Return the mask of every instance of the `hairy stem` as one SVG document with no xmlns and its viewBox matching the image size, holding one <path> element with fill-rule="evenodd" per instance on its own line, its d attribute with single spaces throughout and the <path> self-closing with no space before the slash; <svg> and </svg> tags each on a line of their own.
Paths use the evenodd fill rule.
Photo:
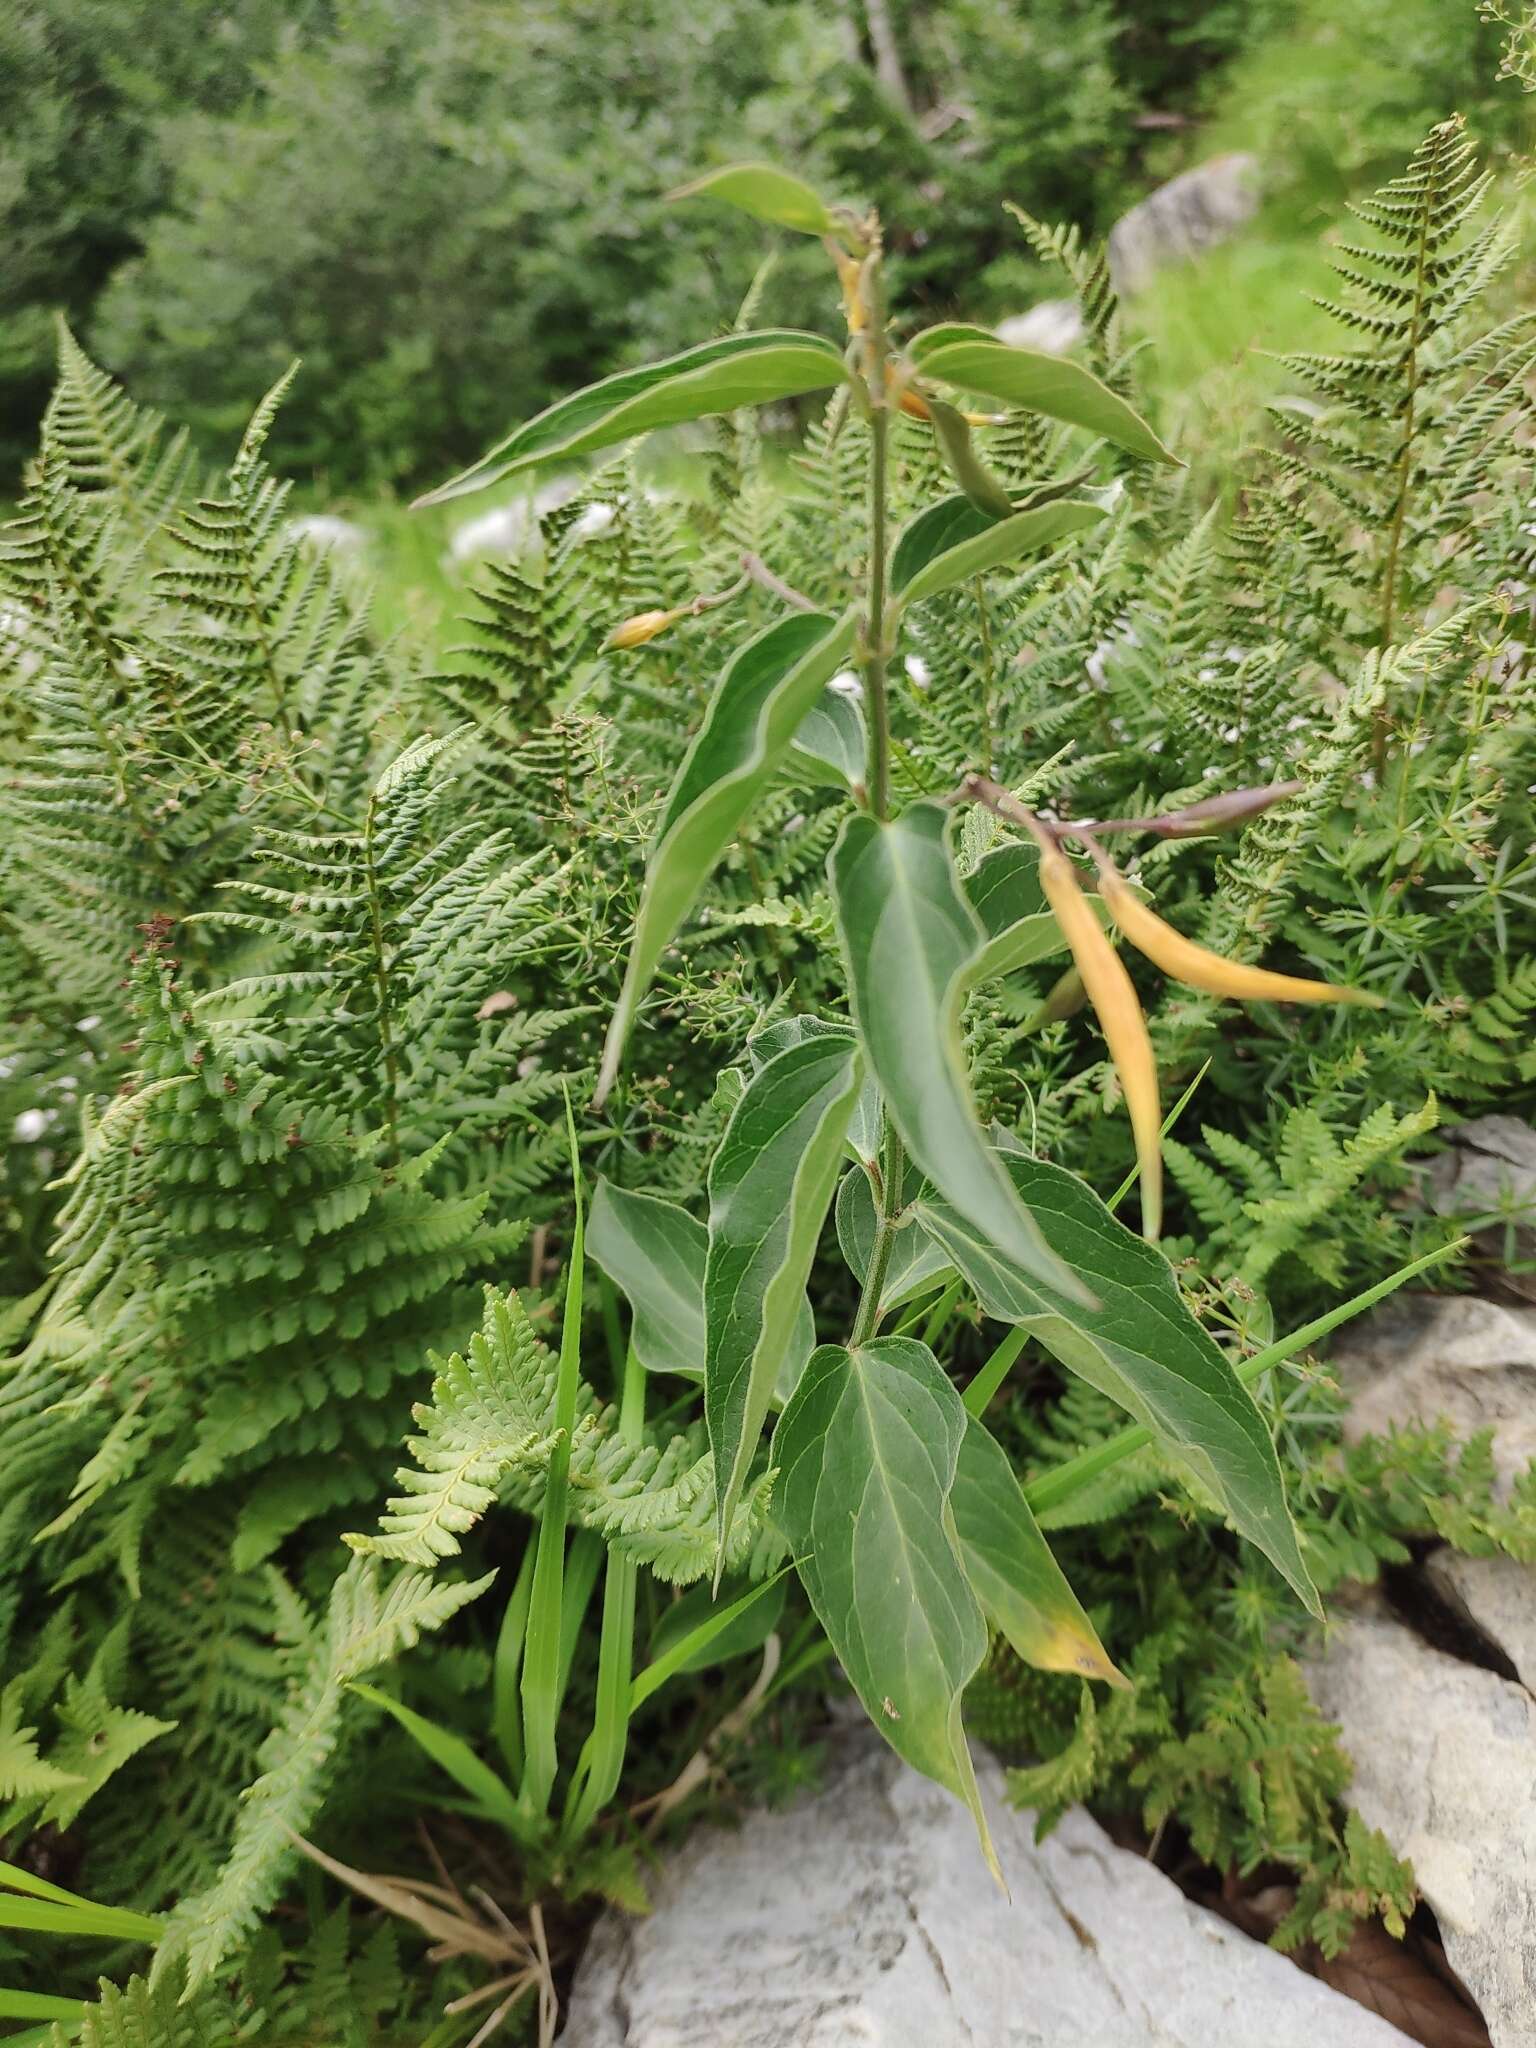
<svg viewBox="0 0 1536 2048">
<path fill-rule="evenodd" d="M 881 1302 L 902 1210 L 905 1155 L 900 1137 L 887 1116 L 883 1142 L 879 1224 L 866 1273 L 849 1348 L 855 1348 L 874 1337 L 880 1318 Z"/>
</svg>

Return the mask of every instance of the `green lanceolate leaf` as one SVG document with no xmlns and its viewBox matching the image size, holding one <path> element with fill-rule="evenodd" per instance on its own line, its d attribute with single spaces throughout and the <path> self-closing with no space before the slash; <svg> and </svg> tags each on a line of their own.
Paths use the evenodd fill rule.
<svg viewBox="0 0 1536 2048">
<path fill-rule="evenodd" d="M 1024 1662 L 1039 1668 L 1097 1678 L 1121 1687 L 1127 1683 L 1109 1658 L 1036 1523 L 1006 1454 L 977 1417 L 969 1416 L 950 1501 L 964 1569 L 988 1619 Z"/>
<path fill-rule="evenodd" d="M 927 393 L 924 399 L 945 462 L 968 501 L 992 519 L 1007 519 L 1013 511 L 1011 499 L 1001 481 L 982 461 L 975 451 L 968 422 L 957 409 Z"/>
<path fill-rule="evenodd" d="M 641 1365 L 650 1371 L 666 1371 L 702 1379 L 705 1358 L 704 1279 L 708 1239 L 705 1227 L 674 1202 L 598 1182 L 585 1239 L 588 1252 L 628 1298 L 632 1312 L 631 1340 Z"/>
<path fill-rule="evenodd" d="M 953 548 L 993 529 L 1001 520 L 981 509 L 965 495 L 953 495 L 928 506 L 909 521 L 896 540 L 891 557 L 889 575 L 891 591 L 899 597 L 922 571 Z"/>
<path fill-rule="evenodd" d="M 812 1038 L 839 1036 L 853 1045 L 857 1035 L 849 1024 L 802 1014 L 782 1018 L 750 1036 L 746 1048 L 755 1073 L 784 1050 Z M 867 1076 L 861 1086 L 847 1130 L 845 1148 L 851 1158 L 869 1164 L 878 1159 L 881 1141 L 881 1114 L 878 1090 Z"/>
<path fill-rule="evenodd" d="M 894 821 L 881 822 L 863 813 L 847 819 L 829 861 L 831 886 L 848 974 L 850 1001 L 871 1072 L 913 1162 L 984 1239 L 1053 1286 L 1084 1301 L 1091 1298 L 1045 1242 L 980 1127 L 965 1065 L 959 1019 L 966 982 L 983 948 L 983 928 L 959 887 L 948 841 L 951 812 L 934 801 L 914 803 Z"/>
<path fill-rule="evenodd" d="M 947 1255 L 929 1234 L 910 1223 L 896 1230 L 876 1320 L 877 1325 L 887 1311 L 948 1281 L 953 1270 Z M 846 1174 L 838 1190 L 835 1211 L 839 1246 L 850 1269 L 862 1285 L 872 1256 L 879 1222 L 868 1174 L 860 1167 Z"/>
<path fill-rule="evenodd" d="M 993 522 L 928 559 L 905 586 L 895 585 L 896 594 L 903 605 L 922 601 L 971 578 L 1034 552 L 1067 535 L 1098 524 L 1106 515 L 1107 506 L 1084 497 L 1060 499 Z"/>
<path fill-rule="evenodd" d="M 1009 842 L 992 849 L 962 881 L 963 891 L 986 931 L 986 941 L 969 974 L 967 986 L 974 987 L 1066 950 L 1066 943 L 1055 918 L 1046 905 L 1038 877 L 1039 855 L 1035 847 Z M 1106 923 L 1109 915 L 1097 896 L 1088 900 Z"/>
<path fill-rule="evenodd" d="M 835 222 L 818 194 L 800 179 L 768 163 L 747 162 L 722 167 L 691 180 L 666 195 L 671 202 L 698 196 L 720 200 L 768 223 L 818 237 L 835 232 Z"/>
<path fill-rule="evenodd" d="M 487 1817 L 510 1829 L 525 1840 L 530 1829 L 510 1787 L 459 1735 L 409 1708 L 372 1685 L 356 1680 L 348 1690 L 392 1715 L 438 1767 L 459 1784 Z"/>
<path fill-rule="evenodd" d="M 561 400 L 512 432 L 471 467 L 415 501 L 417 508 L 439 503 L 482 489 L 502 478 L 554 460 L 568 460 L 659 428 L 835 386 L 846 376 L 840 351 L 824 337 L 792 329 L 730 335 L 695 347 L 663 361 L 619 373 Z"/>
<path fill-rule="evenodd" d="M 714 865 L 787 752 L 797 729 L 852 646 L 854 619 L 852 612 L 837 622 L 818 614 L 797 613 L 769 628 L 736 653 L 711 701 L 704 721 L 679 770 L 652 847 L 623 988 L 609 1028 L 594 1106 L 600 1106 L 615 1078 L 633 1016 L 665 946 L 674 935 Z"/>
<path fill-rule="evenodd" d="M 906 352 L 913 363 L 921 367 L 927 357 L 939 348 L 961 342 L 976 342 L 998 345 L 997 337 L 992 330 L 972 323 L 946 322 L 921 331 L 908 342 Z"/>
<path fill-rule="evenodd" d="M 942 328 L 915 339 L 908 350 L 923 376 L 1084 428 L 1143 458 L 1176 465 L 1177 459 L 1135 410 L 1084 367 L 1068 359 L 1012 346 L 972 330 Z"/>
<path fill-rule="evenodd" d="M 717 1478 L 718 1528 L 727 1530 L 762 1429 L 777 1378 L 790 1352 L 814 1254 L 833 1194 L 847 1126 L 862 1079 L 862 1064 L 854 1041 L 828 1035 L 812 1037 L 772 1058 L 751 1078 L 732 1115 L 709 1173 L 709 1241 L 705 1285 L 706 1337 L 705 1414 Z"/>
<path fill-rule="evenodd" d="M 987 1651 L 987 1627 L 962 1565 L 949 1503 L 967 1420 L 958 1395 L 925 1345 L 892 1336 L 860 1348 L 822 1347 L 814 1353 L 775 1433 L 772 1452 L 780 1473 L 774 1506 L 812 1604 L 851 1683 L 879 1731 L 905 1760 L 956 1794 L 970 1808 L 993 1870 L 997 1869 L 961 1724 L 961 1696 Z"/>
<path fill-rule="evenodd" d="M 1216 1499 L 1236 1530 L 1262 1550 L 1314 1612 L 1320 1611 L 1285 1497 L 1279 1462 L 1265 1422 L 1234 1370 L 1182 1301 L 1171 1267 L 1159 1252 L 1120 1223 L 1085 1184 L 1060 1167 L 1008 1150 L 995 1155 L 1060 1258 L 1088 1282 L 1098 1299 L 1092 1308 L 1066 1299 L 986 1243 L 981 1233 L 944 1198 L 924 1190 L 913 1205 L 919 1221 L 943 1246 L 989 1316 L 1022 1325 L 1055 1356 L 1149 1428 L 1167 1456 Z"/>
<path fill-rule="evenodd" d="M 796 781 L 849 791 L 862 790 L 869 742 L 859 697 L 831 686 L 824 689 L 796 732 L 788 758 L 788 769 Z"/>
</svg>

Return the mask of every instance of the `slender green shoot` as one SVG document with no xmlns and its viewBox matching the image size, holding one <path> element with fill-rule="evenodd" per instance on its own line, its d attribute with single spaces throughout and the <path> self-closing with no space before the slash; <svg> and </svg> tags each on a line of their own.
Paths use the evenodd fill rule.
<svg viewBox="0 0 1536 2048">
<path fill-rule="evenodd" d="M 558 1767 L 556 1725 L 560 1701 L 564 1602 L 564 1576 L 570 1453 L 578 1390 L 584 1269 L 584 1210 L 573 1113 L 567 1089 L 565 1103 L 573 1185 L 574 1219 L 564 1302 L 555 1407 L 556 1441 L 550 1460 L 538 1536 L 521 1681 L 526 1757 L 521 1795 L 525 1813 L 540 1819 L 546 1814 Z"/>
</svg>

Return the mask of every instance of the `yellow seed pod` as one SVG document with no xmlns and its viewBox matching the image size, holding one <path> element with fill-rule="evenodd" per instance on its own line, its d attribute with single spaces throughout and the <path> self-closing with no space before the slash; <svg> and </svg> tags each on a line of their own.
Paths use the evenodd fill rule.
<svg viewBox="0 0 1536 2048">
<path fill-rule="evenodd" d="M 1100 871 L 1100 892 L 1116 924 L 1135 947 L 1173 979 L 1207 993 L 1239 1000 L 1311 1003 L 1338 1003 L 1383 1007 L 1383 999 L 1373 993 L 1315 980 L 1292 977 L 1227 960 L 1186 938 L 1142 903 L 1105 855 L 1093 848 Z"/>
<path fill-rule="evenodd" d="M 911 417 L 926 420 L 931 419 L 932 415 L 929 406 L 919 393 L 907 385 L 901 389 L 898 401 L 899 409 Z"/>
<path fill-rule="evenodd" d="M 623 621 L 610 632 L 604 644 L 610 649 L 626 650 L 638 647 L 650 641 L 666 630 L 685 614 L 686 608 L 667 610 L 651 610 L 634 615 Z"/>
<path fill-rule="evenodd" d="M 1052 836 L 1032 823 L 1030 828 L 1041 849 L 1039 877 L 1043 892 L 1065 937 L 1098 1020 L 1120 1081 L 1132 1126 L 1140 1175 L 1140 1195 L 1143 1235 L 1151 1242 L 1160 1234 L 1163 1202 L 1160 1101 L 1155 1058 L 1141 1005 L 1129 975 L 1079 885 L 1073 867 Z"/>
</svg>

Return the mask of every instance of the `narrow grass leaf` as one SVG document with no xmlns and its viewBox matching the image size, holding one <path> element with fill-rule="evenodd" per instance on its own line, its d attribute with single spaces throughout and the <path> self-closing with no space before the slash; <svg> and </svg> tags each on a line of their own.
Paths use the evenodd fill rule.
<svg viewBox="0 0 1536 2048">
<path fill-rule="evenodd" d="M 507 1783 L 462 1738 L 366 1682 L 354 1681 L 348 1690 L 390 1714 L 433 1762 L 462 1788 L 484 1814 L 521 1837 L 526 1837 L 526 1822 Z"/>
</svg>

